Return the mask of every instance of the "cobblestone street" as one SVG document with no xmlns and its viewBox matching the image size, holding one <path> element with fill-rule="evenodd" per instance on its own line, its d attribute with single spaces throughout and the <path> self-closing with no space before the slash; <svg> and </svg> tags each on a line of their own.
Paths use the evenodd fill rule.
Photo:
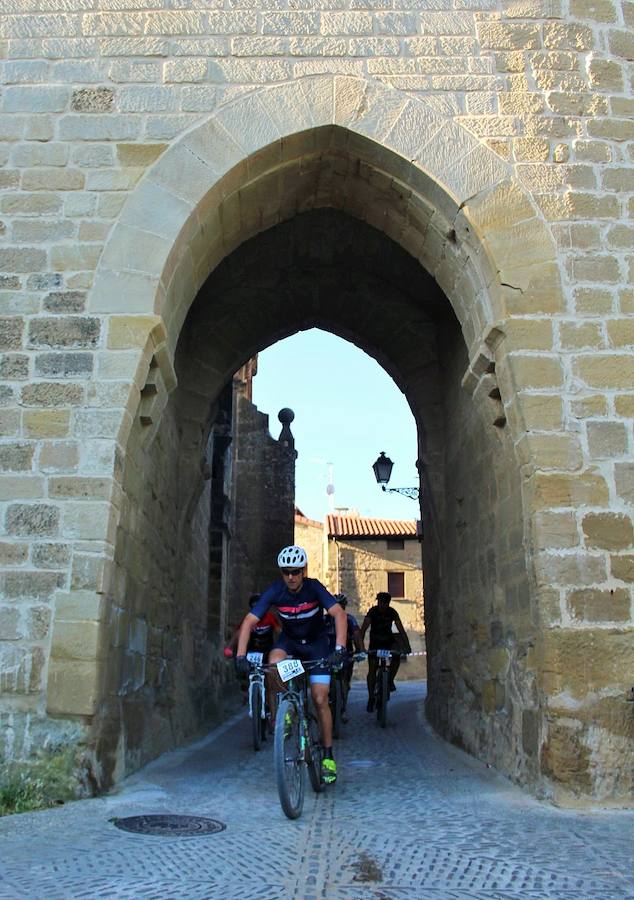
<svg viewBox="0 0 634 900">
<path fill-rule="evenodd" d="M 388 728 L 383 731 L 365 710 L 365 689 L 359 682 L 352 687 L 351 720 L 336 748 L 341 777 L 336 787 L 317 797 L 308 788 L 302 819 L 292 822 L 283 816 L 275 790 L 271 742 L 257 755 L 250 747 L 249 721 L 242 713 L 193 746 L 165 756 L 127 780 L 113 795 L 60 808 L 0 819 L 0 898 L 206 898 L 328 900 L 351 898 L 484 898 L 634 898 L 634 814 L 626 812 L 569 812 L 538 803 L 492 771 L 436 738 L 424 723 L 422 683 L 400 683 L 390 702 Z M 133 835 L 117 829 L 110 821 L 115 817 L 164 812 L 212 817 L 226 824 L 226 831 L 205 837 L 173 838 Z"/>
</svg>

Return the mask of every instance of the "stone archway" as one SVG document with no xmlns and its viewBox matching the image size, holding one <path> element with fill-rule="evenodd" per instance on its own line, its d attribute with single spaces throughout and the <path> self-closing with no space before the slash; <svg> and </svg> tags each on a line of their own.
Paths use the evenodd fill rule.
<svg viewBox="0 0 634 900">
<path fill-rule="evenodd" d="M 364 221 L 385 234 L 421 264 L 449 300 L 459 322 L 466 351 L 462 379 L 481 421 L 497 431 L 523 480 L 495 501 L 520 510 L 512 531 L 513 560 L 521 546 L 523 586 L 495 603 L 523 610 L 525 681 L 515 708 L 514 741 L 504 735 L 504 750 L 496 756 L 496 727 L 469 732 L 441 701 L 431 715 L 443 732 L 535 788 L 542 782 L 540 751 L 546 737 L 545 699 L 541 673 L 548 652 L 548 627 L 555 617 L 544 579 L 533 566 L 551 547 L 544 507 L 605 503 L 600 479 L 584 469 L 577 437 L 564 431 L 559 392 L 563 369 L 554 349 L 551 316 L 564 308 L 556 251 L 550 232 L 529 197 L 510 177 L 506 163 L 464 129 L 444 117 L 430 104 L 355 78 L 321 76 L 257 91 L 221 108 L 216 115 L 184 136 L 156 163 L 130 197 L 104 251 L 89 300 L 90 310 L 108 320 L 103 368 L 135 386 L 112 405 L 113 445 L 124 457 L 130 434 L 135 428 L 151 441 L 176 380 L 173 363 L 178 341 L 191 304 L 211 271 L 248 239 L 304 211 L 327 206 Z M 108 642 L 104 596 L 111 588 L 109 559 L 104 560 L 102 590 L 91 606 L 84 597 L 68 604 L 56 620 L 49 678 L 49 707 L 53 713 L 94 715 L 103 696 Z M 490 718 L 506 701 L 501 682 L 516 676 L 497 625 L 488 636 L 491 653 L 478 673 L 466 672 L 464 702 L 474 693 Z M 218 389 L 257 344 L 258 322 L 254 318 L 252 345 L 243 340 L 236 353 L 235 329 L 245 324 L 235 318 L 219 323 L 225 345 L 233 350 L 217 360 L 215 376 Z M 92 644 L 83 648 L 83 690 L 79 696 L 68 689 L 68 655 L 57 652 L 78 625 L 91 635 Z M 414 346 L 409 357 L 404 353 L 395 377 L 407 393 L 420 377 L 420 355 Z M 95 539 L 112 541 L 120 510 L 116 503 L 103 503 L 103 522 L 95 524 Z M 511 761 L 522 743 L 525 761 L 518 768 Z M 442 675 L 442 653 L 438 654 L 438 685 Z"/>
</svg>

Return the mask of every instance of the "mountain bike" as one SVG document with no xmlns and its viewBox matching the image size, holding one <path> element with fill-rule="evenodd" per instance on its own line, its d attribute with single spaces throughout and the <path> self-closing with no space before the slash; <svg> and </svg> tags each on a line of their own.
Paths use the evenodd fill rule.
<svg viewBox="0 0 634 900">
<path fill-rule="evenodd" d="M 266 718 L 267 710 L 266 703 L 265 670 L 263 663 L 264 654 L 260 652 L 251 652 L 247 654 L 247 659 L 250 664 L 248 694 L 248 708 L 252 726 L 252 734 L 254 750 L 259 751 L 263 742 L 266 738 L 267 722 Z"/>
<path fill-rule="evenodd" d="M 344 717 L 347 707 L 347 701 L 351 682 L 346 680 L 346 667 L 350 666 L 350 677 L 353 663 L 365 660 L 368 654 L 362 652 L 350 653 L 347 657 L 346 661 L 342 667 L 331 671 L 331 678 L 329 696 L 329 702 L 331 710 L 333 725 L 333 737 L 338 739 L 341 735 L 341 727 L 343 722 L 347 721 Z"/>
<path fill-rule="evenodd" d="M 378 723 L 381 727 L 385 728 L 387 724 L 387 705 L 390 694 L 390 678 L 389 663 L 391 659 L 393 651 L 386 649 L 378 649 L 374 651 L 369 651 L 375 653 L 378 661 L 375 686 L 375 705 Z"/>
<path fill-rule="evenodd" d="M 282 809 L 288 818 L 295 819 L 301 815 L 304 799 L 305 772 L 307 768 L 312 789 L 318 794 L 325 789 L 321 774 L 323 754 L 317 717 L 309 702 L 307 672 L 327 662 L 323 659 L 302 662 L 296 659 L 286 659 L 276 663 L 276 669 L 285 686 L 283 692 L 278 694 L 278 706 L 275 724 L 274 755 L 277 787 Z"/>
</svg>

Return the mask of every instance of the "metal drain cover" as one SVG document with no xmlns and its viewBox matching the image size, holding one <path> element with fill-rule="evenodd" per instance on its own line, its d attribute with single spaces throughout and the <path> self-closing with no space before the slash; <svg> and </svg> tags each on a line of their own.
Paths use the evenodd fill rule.
<svg viewBox="0 0 634 900">
<path fill-rule="evenodd" d="M 198 816 L 188 816 L 164 814 L 155 814 L 112 819 L 113 823 L 119 829 L 130 832 L 148 835 L 171 837 L 202 836 L 218 833 L 226 829 L 226 825 L 220 821 Z"/>
</svg>

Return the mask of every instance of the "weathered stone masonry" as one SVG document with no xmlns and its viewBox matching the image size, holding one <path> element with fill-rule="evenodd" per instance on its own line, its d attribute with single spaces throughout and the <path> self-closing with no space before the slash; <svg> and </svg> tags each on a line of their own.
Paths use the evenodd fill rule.
<svg viewBox="0 0 634 900">
<path fill-rule="evenodd" d="M 0 609 L 0 712 L 5 756 L 26 756 L 40 739 L 83 742 L 102 785 L 197 727 L 201 684 L 221 683 L 210 667 L 221 637 L 203 630 L 206 503 L 202 472 L 214 399 L 251 353 L 309 323 L 332 329 L 375 355 L 404 390 L 419 425 L 431 720 L 441 732 L 536 791 L 563 800 L 631 801 L 633 717 L 622 698 L 634 675 L 631 582 L 634 569 L 632 422 L 634 417 L 633 108 L 634 3 L 604 1 L 374 0 L 175 2 L 146 0 L 4 0 L 0 29 L 0 402 L 0 510 L 2 581 Z M 207 358 L 196 371 L 178 341 L 189 307 L 205 284 Z M 362 293 L 349 278 L 325 287 L 330 258 L 347 271 L 331 231 L 367 281 Z M 238 282 L 259 251 L 250 293 L 230 294 L 231 272 Z M 152 630 L 153 601 L 174 627 Z M 160 599 L 146 589 L 149 580 L 166 586 Z M 337 217 L 301 218 L 324 207 Z"/>
</svg>

